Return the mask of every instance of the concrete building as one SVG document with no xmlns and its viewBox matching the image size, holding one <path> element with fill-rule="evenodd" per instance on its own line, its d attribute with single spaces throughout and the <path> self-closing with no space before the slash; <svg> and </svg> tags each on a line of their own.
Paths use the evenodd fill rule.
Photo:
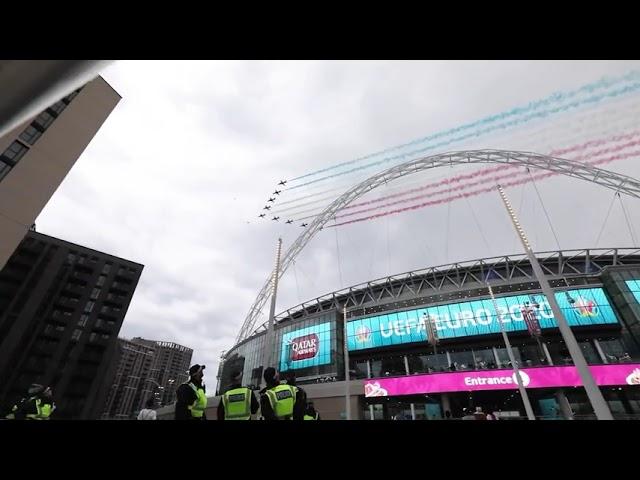
<svg viewBox="0 0 640 480">
<path fill-rule="evenodd" d="M 23 396 L 31 383 L 39 383 L 52 386 L 57 407 L 56 419 L 94 419 L 99 417 L 114 373 L 117 338 L 143 269 L 143 265 L 32 231 L 29 231 L 0 273 L 0 405 L 6 409 Z"/>
<path fill-rule="evenodd" d="M 84 150 L 121 99 L 120 95 L 102 78 L 98 77 L 54 104 L 33 118 L 16 127 L 0 138 L 0 270 L 7 261 Z"/>
<path fill-rule="evenodd" d="M 102 415 L 103 419 L 125 420 L 135 418 L 136 414 L 144 407 L 148 398 L 153 397 L 157 407 L 175 402 L 175 392 L 177 387 L 188 379 L 188 372 L 193 352 L 190 348 L 170 342 L 150 340 L 137 337 L 131 340 L 119 339 L 119 347 L 120 355 L 117 361 L 116 374 Z"/>
</svg>

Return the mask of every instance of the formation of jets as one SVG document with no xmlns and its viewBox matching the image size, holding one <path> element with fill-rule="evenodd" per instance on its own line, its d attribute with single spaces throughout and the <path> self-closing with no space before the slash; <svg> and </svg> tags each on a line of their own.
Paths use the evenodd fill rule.
<svg viewBox="0 0 640 480">
<path fill-rule="evenodd" d="M 268 203 L 274 203 L 277 197 L 270 197 L 267 201 L 267 205 L 263 206 L 263 210 L 270 210 L 272 206 Z M 276 188 L 272 195 L 280 195 L 283 191 Z M 281 180 L 278 184 L 278 186 L 285 186 L 288 180 Z M 279 221 L 280 217 L 278 216 L 273 216 L 271 221 Z M 257 216 L 260 218 L 265 218 L 267 214 L 262 213 Z M 292 224 L 295 220 L 290 219 L 285 222 L 287 224 Z M 309 223 L 302 223 L 299 227 L 306 227 Z"/>
</svg>

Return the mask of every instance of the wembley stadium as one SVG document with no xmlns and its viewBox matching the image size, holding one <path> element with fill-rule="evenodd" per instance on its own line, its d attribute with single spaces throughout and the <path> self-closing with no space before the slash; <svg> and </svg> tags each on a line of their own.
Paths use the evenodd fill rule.
<svg viewBox="0 0 640 480">
<path fill-rule="evenodd" d="M 350 398 L 351 419 L 372 420 L 402 419 L 431 420 L 463 417 L 466 409 L 482 408 L 484 412 L 495 412 L 499 419 L 527 419 L 502 332 L 507 333 L 526 393 L 537 419 L 587 419 L 596 418 L 579 376 L 526 254 L 487 258 L 427 268 L 373 280 L 315 298 L 284 311 L 275 317 L 275 366 L 280 371 L 294 370 L 298 381 L 323 419 L 346 419 L 346 397 Z M 615 419 L 640 419 L 640 250 L 624 248 L 594 249 L 539 252 L 535 254 L 595 379 Z M 232 371 L 243 370 L 245 384 L 257 389 L 261 382 L 268 329 L 267 323 L 255 328 L 225 354 L 218 373 L 218 395 L 228 387 Z M 349 361 L 348 386 L 346 382 L 345 352 Z M 492 286 L 494 302 L 487 286 Z"/>
</svg>

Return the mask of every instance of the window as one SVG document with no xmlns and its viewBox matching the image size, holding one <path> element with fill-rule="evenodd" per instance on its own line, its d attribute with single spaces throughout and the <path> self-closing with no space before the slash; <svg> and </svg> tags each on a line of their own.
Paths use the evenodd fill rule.
<svg viewBox="0 0 640 480">
<path fill-rule="evenodd" d="M 63 101 L 68 104 L 77 96 L 80 90 L 79 89 L 66 96 L 68 97 L 63 98 Z"/>
<path fill-rule="evenodd" d="M 92 291 L 90 298 L 93 300 L 97 299 L 101 291 L 99 288 L 94 288 Z"/>
<path fill-rule="evenodd" d="M 58 115 L 66 108 L 66 104 L 62 101 L 59 101 L 49 107 L 52 110 Z"/>
<path fill-rule="evenodd" d="M 102 272 L 102 274 L 106 274 L 105 275 L 109 273 L 111 269 L 111 264 L 108 263 L 104 265 Z"/>
<path fill-rule="evenodd" d="M 100 275 L 96 284 L 98 286 L 103 286 L 105 282 L 106 278 L 106 276 L 102 275 Z"/>
<path fill-rule="evenodd" d="M 96 333 L 91 333 L 89 338 L 89 342 L 94 342 L 97 335 Z"/>
<path fill-rule="evenodd" d="M 0 179 L 1 179 L 8 173 L 11 168 L 11 166 L 7 163 L 3 162 L 5 161 L 0 160 Z"/>
<path fill-rule="evenodd" d="M 491 369 L 496 368 L 495 357 L 491 348 L 484 349 L 474 349 L 473 351 L 476 369 Z"/>
<path fill-rule="evenodd" d="M 89 318 L 89 316 L 87 315 L 82 315 L 79 321 L 78 322 L 78 326 L 84 327 L 86 324 Z"/>
<path fill-rule="evenodd" d="M 72 335 L 72 340 L 77 341 L 79 340 L 82 334 L 82 330 L 78 329 L 75 329 Z"/>
<path fill-rule="evenodd" d="M 0 158 L 3 162 L 12 166 L 16 164 L 28 150 L 28 148 L 18 141 L 15 141 L 5 150 Z"/>
<path fill-rule="evenodd" d="M 85 306 L 85 307 L 84 311 L 88 313 L 92 311 L 94 307 L 95 303 L 96 302 L 89 301 Z"/>
<path fill-rule="evenodd" d="M 472 370 L 475 368 L 474 363 L 473 351 L 454 351 L 456 350 L 450 352 L 451 364 L 453 365 L 452 370 Z"/>
<path fill-rule="evenodd" d="M 40 127 L 44 131 L 51 125 L 55 119 L 51 114 L 46 111 L 44 111 L 37 116 L 34 120 L 33 124 Z"/>
<path fill-rule="evenodd" d="M 609 340 L 599 340 L 599 343 L 602 350 L 608 363 L 617 363 L 624 362 L 629 356 L 625 347 L 624 343 L 619 339 L 611 339 Z"/>
<path fill-rule="evenodd" d="M 19 138 L 25 142 L 29 144 L 33 146 L 43 133 L 38 129 L 32 125 L 30 125 L 20 134 Z"/>
</svg>

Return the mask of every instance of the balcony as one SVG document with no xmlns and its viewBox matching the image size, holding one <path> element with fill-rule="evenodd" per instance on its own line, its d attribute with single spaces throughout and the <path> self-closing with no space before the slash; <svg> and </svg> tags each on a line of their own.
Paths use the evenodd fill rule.
<svg viewBox="0 0 640 480">
<path fill-rule="evenodd" d="M 119 293 L 125 294 L 129 292 L 130 288 L 130 284 L 128 284 L 121 282 L 116 282 L 118 281 L 114 282 L 110 285 L 110 292 Z"/>
<path fill-rule="evenodd" d="M 135 277 L 134 274 L 123 268 L 120 268 L 117 272 L 115 276 L 116 279 L 125 283 L 130 284 L 133 282 Z"/>
<path fill-rule="evenodd" d="M 72 295 L 78 297 L 84 295 L 86 288 L 86 282 L 81 283 L 76 281 L 72 281 L 69 278 L 69 282 L 63 288 L 63 292 L 69 295 Z"/>
</svg>

